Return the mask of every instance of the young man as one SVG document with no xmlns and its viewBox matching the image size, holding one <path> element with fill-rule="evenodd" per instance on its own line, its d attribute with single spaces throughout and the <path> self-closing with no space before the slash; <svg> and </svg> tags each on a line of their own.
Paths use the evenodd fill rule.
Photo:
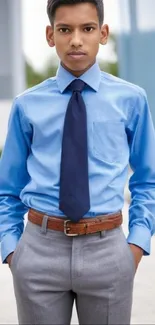
<svg viewBox="0 0 155 325">
<path fill-rule="evenodd" d="M 18 96 L 14 101 L 9 122 L 8 133 L 0 164 L 0 222 L 2 261 L 8 263 L 12 271 L 19 319 L 19 324 L 70 324 L 73 302 L 75 298 L 80 324 L 130 324 L 134 274 L 142 256 L 150 254 L 150 240 L 155 228 L 155 153 L 154 149 L 155 137 L 154 130 L 144 90 L 136 86 L 100 71 L 96 60 L 99 44 L 106 44 L 109 32 L 108 26 L 103 23 L 103 0 L 48 0 L 47 9 L 51 25 L 45 30 L 49 47 L 55 46 L 61 62 L 56 77 L 49 79 Z M 134 172 L 129 182 L 132 199 L 129 211 L 129 235 L 127 241 L 121 229 L 122 217 L 121 212 L 124 200 L 123 193 L 127 177 L 129 161 Z M 23 218 L 28 211 L 28 222 L 23 233 Z"/>
</svg>

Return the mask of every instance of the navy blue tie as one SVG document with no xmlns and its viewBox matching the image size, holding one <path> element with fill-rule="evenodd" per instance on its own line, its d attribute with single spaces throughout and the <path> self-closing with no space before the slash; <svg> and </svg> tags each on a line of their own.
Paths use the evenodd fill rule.
<svg viewBox="0 0 155 325">
<path fill-rule="evenodd" d="M 65 118 L 62 145 L 61 167 L 60 174 L 60 197 L 59 208 L 68 218 L 74 222 L 78 221 L 87 213 L 90 208 L 89 188 L 88 171 L 88 158 L 87 135 L 87 123 L 86 108 L 81 93 L 85 86 L 85 84 L 81 79 L 76 79 L 68 86 L 72 91 L 72 95 L 68 104 Z"/>
</svg>

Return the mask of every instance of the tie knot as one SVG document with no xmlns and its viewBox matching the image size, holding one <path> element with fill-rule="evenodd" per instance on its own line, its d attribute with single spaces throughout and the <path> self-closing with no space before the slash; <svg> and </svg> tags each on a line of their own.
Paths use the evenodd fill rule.
<svg viewBox="0 0 155 325">
<path fill-rule="evenodd" d="M 79 79 L 75 79 L 69 86 L 69 88 L 71 91 L 75 91 L 82 92 L 85 86 L 85 82 Z"/>
</svg>

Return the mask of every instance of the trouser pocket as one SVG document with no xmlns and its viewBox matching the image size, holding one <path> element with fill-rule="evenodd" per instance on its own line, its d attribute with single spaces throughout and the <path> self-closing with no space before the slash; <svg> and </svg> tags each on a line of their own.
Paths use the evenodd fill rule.
<svg viewBox="0 0 155 325">
<path fill-rule="evenodd" d="M 12 272 L 14 268 L 19 262 L 20 257 L 24 246 L 25 240 L 25 231 L 21 236 L 17 244 L 15 251 L 14 251 L 11 259 L 10 268 Z"/>
</svg>

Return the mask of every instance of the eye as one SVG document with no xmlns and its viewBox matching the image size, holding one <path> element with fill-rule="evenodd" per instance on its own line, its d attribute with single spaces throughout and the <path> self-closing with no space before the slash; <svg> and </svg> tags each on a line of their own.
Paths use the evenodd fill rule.
<svg viewBox="0 0 155 325">
<path fill-rule="evenodd" d="M 69 33 L 70 30 L 68 28 L 62 27 L 64 28 L 60 28 L 59 31 L 61 33 Z"/>
<path fill-rule="evenodd" d="M 84 30 L 87 32 L 90 32 L 94 30 L 96 28 L 89 26 L 87 28 L 86 26 Z"/>
</svg>

